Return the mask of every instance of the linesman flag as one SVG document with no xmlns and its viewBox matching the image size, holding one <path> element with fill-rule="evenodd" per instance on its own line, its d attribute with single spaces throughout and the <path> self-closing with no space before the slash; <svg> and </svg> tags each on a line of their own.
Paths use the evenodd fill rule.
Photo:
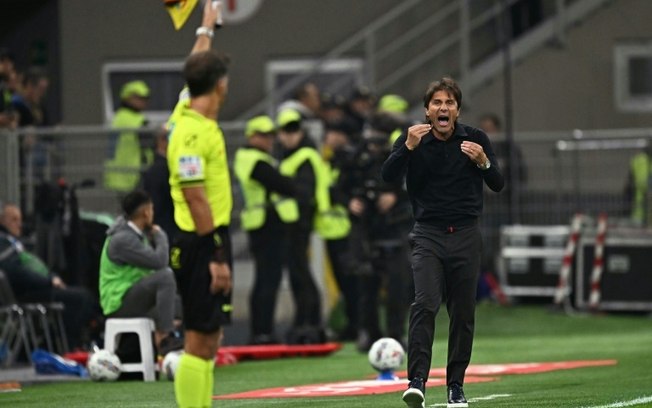
<svg viewBox="0 0 652 408">
<path fill-rule="evenodd" d="M 174 26 L 177 31 L 181 29 L 188 19 L 198 2 L 198 0 L 163 0 L 166 8 L 172 19 Z"/>
</svg>

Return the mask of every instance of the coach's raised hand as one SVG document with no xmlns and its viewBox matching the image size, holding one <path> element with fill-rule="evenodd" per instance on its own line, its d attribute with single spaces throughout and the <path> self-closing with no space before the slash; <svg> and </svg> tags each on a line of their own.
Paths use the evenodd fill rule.
<svg viewBox="0 0 652 408">
<path fill-rule="evenodd" d="M 405 144 L 409 150 L 413 150 L 420 144 L 421 140 L 425 135 L 429 133 L 433 126 L 429 124 L 418 124 L 410 127 L 407 132 L 407 136 Z"/>
</svg>

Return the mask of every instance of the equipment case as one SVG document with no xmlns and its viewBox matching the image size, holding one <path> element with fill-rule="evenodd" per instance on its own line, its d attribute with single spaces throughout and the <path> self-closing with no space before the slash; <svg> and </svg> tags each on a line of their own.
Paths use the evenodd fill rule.
<svg viewBox="0 0 652 408">
<path fill-rule="evenodd" d="M 607 231 L 605 241 L 603 260 L 603 269 L 599 286 L 601 293 L 598 309 L 609 311 L 652 311 L 652 236 L 651 232 L 612 229 Z M 588 307 L 591 290 L 591 278 L 593 269 L 595 249 L 595 236 L 587 234 L 581 237 L 578 246 L 575 292 L 575 301 L 578 308 Z"/>
<path fill-rule="evenodd" d="M 564 255 L 565 248 L 570 232 L 570 227 L 563 225 L 543 226 L 511 225 L 501 227 L 500 238 L 500 255 L 498 261 L 498 273 L 500 283 L 505 294 L 509 296 L 525 296 L 550 297 L 554 296 Z"/>
</svg>

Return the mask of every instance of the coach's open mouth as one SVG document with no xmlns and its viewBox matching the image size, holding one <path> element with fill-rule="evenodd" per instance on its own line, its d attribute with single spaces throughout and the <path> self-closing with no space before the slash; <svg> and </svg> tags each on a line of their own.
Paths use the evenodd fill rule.
<svg viewBox="0 0 652 408">
<path fill-rule="evenodd" d="M 437 117 L 437 121 L 440 126 L 447 126 L 449 122 L 449 117 L 444 115 L 441 115 Z"/>
</svg>

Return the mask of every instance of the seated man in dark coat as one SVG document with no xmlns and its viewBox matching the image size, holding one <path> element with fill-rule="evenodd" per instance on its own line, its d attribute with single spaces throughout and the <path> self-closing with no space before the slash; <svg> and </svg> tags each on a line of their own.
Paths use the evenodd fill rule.
<svg viewBox="0 0 652 408">
<path fill-rule="evenodd" d="M 68 287 L 60 277 L 48 270 L 44 262 L 35 255 L 26 250 L 19 239 L 22 231 L 22 215 L 18 206 L 9 203 L 0 206 L 0 268 L 6 274 L 15 296 L 19 302 L 40 303 L 60 302 L 64 304 L 63 319 L 69 346 L 73 349 L 83 347 L 82 334 L 83 330 L 88 328 L 90 320 L 99 313 L 99 304 L 88 291 L 82 288 Z"/>
</svg>

